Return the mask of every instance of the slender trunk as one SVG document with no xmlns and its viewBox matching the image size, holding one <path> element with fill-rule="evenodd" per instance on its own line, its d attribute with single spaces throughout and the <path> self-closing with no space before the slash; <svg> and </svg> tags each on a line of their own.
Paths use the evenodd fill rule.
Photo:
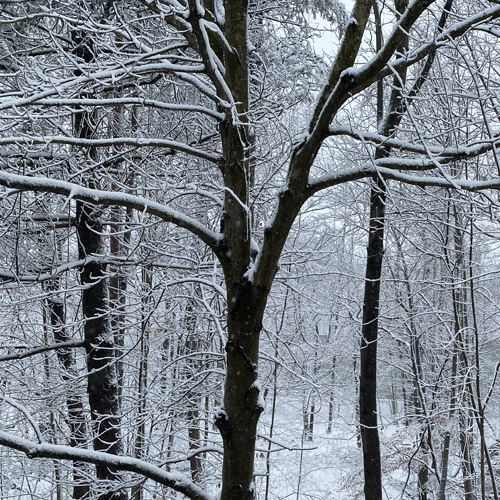
<svg viewBox="0 0 500 500">
<path fill-rule="evenodd" d="M 370 195 L 370 215 L 363 308 L 363 319 L 360 352 L 360 422 L 364 467 L 364 483 L 365 500 L 382 500 L 382 476 L 377 411 L 377 350 L 381 280 L 384 246 L 386 187 L 385 179 L 378 177 L 372 183 Z M 404 70 L 394 77 L 391 97 L 385 119 L 384 112 L 383 85 L 381 80 L 377 88 L 377 119 L 379 131 L 386 136 L 391 134 L 401 119 L 401 113 L 397 113 L 401 98 L 401 88 L 406 78 L 406 71 Z M 382 22 L 377 0 L 373 0 L 373 6 L 376 23 L 376 48 L 379 52 L 383 45 Z M 402 0 L 394 3 L 400 15 L 407 7 L 407 0 Z M 376 157 L 380 158 L 387 155 L 388 151 L 383 148 L 377 148 Z M 401 43 L 399 50 L 403 53 L 407 46 L 406 36 Z"/>
<path fill-rule="evenodd" d="M 192 453 L 199 449 L 202 435 L 200 427 L 200 416 L 201 396 L 196 388 L 187 393 L 187 411 L 188 433 L 189 450 L 191 454 L 190 463 L 191 476 L 194 482 L 200 482 L 203 477 L 203 463 L 199 455 L 192 455 Z M 186 307 L 186 327 L 187 335 L 185 345 L 185 350 L 188 355 L 191 354 L 199 353 L 201 349 L 199 336 L 197 336 L 195 306 L 194 300 L 190 300 Z M 193 358 L 188 363 L 192 366 L 186 366 L 186 380 L 190 377 L 192 372 L 197 372 L 200 368 L 200 362 Z M 192 293 L 198 293 L 195 289 Z"/>
<path fill-rule="evenodd" d="M 138 384 L 137 431 L 134 448 L 134 453 L 135 457 L 141 459 L 145 456 L 147 399 L 148 383 L 149 357 L 149 331 L 148 326 L 151 309 L 152 276 L 152 271 L 147 268 L 143 268 L 142 273 L 143 294 L 142 303 L 142 316 L 140 336 L 140 352 Z M 143 496 L 142 482 L 132 487 L 131 496 L 132 500 L 142 500 Z"/>
<path fill-rule="evenodd" d="M 303 394 L 303 403 L 302 407 L 303 419 L 303 439 L 306 441 L 313 441 L 314 421 L 314 413 L 315 409 L 314 396 L 311 390 L 308 394 L 304 389 Z M 305 374 L 303 371 L 303 377 Z"/>
<path fill-rule="evenodd" d="M 201 436 L 201 432 L 199 423 L 200 419 L 200 414 L 199 410 L 192 402 L 189 406 L 187 414 L 188 424 L 188 429 L 189 447 L 190 453 L 195 452 L 200 446 Z M 191 476 L 194 482 L 201 482 L 203 475 L 203 463 L 199 455 L 191 455 L 190 462 Z"/>
<path fill-rule="evenodd" d="M 422 364 L 422 350 L 420 342 L 420 337 L 417 328 L 415 307 L 413 302 L 414 292 L 410 283 L 410 275 L 401 243 L 396 234 L 394 239 L 402 267 L 404 284 L 406 284 L 406 297 L 401 297 L 401 304 L 406 303 L 405 311 L 408 315 L 407 325 L 410 336 L 410 352 L 412 379 L 413 391 L 412 389 L 411 401 L 408 401 L 403 382 L 403 395 L 405 403 L 405 413 L 407 417 L 404 424 L 409 425 L 409 419 L 410 407 L 412 407 L 412 413 L 416 415 L 418 422 L 422 423 L 423 428 L 420 439 L 419 446 L 422 453 L 422 465 L 419 470 L 418 475 L 418 481 L 417 485 L 419 500 L 427 500 L 428 495 L 429 467 L 428 463 L 431 444 L 431 430 L 428 416 L 426 398 L 426 385 L 424 379 L 424 372 Z"/>
<path fill-rule="evenodd" d="M 62 500 L 61 470 L 60 464 L 57 460 L 53 460 L 54 472 L 54 477 L 56 488 L 56 500 Z M 52 407 L 49 411 L 49 426 L 51 434 L 51 441 L 55 444 L 57 444 L 56 431 L 56 418 L 54 409 Z M 50 361 L 49 357 L 46 353 L 43 358 L 44 360 L 44 371 L 46 380 L 49 381 L 51 377 Z M 45 326 L 44 331 L 44 339 L 45 345 L 49 343 L 47 327 Z M 44 311 L 44 326 L 47 325 L 45 309 Z"/>
<path fill-rule="evenodd" d="M 270 456 L 272 444 L 271 440 L 273 436 L 275 421 L 276 410 L 277 392 L 277 372 L 278 364 L 276 360 L 275 362 L 273 372 L 273 391 L 272 398 L 271 419 L 269 435 L 268 450 L 266 456 L 266 482 L 265 495 L 264 499 L 269 500 L 270 482 L 270 477 L 271 467 Z M 277 341 L 276 343 L 275 354 L 275 358 L 277 358 Z"/>
<path fill-rule="evenodd" d="M 122 454 L 119 411 L 119 386 L 114 339 L 110 321 L 107 279 L 105 265 L 97 260 L 84 264 L 80 276 L 82 287 L 82 306 L 84 322 L 84 335 L 87 359 L 88 381 L 87 388 L 93 426 L 94 449 L 117 455 Z M 104 254 L 103 236 L 104 232 L 99 209 L 88 204 L 78 201 L 76 205 L 78 248 L 80 260 Z M 74 116 L 74 136 L 87 139 L 95 136 L 97 129 L 97 120 L 94 113 L 78 109 Z M 73 33 L 74 54 L 90 63 L 95 57 L 91 39 L 84 33 Z M 117 468 L 97 465 L 96 469 L 98 481 L 115 481 L 119 479 Z M 99 500 L 123 500 L 127 497 L 123 490 L 109 491 L 99 495 Z M 96 149 L 92 147 L 87 154 L 90 164 L 98 159 Z M 92 172 L 88 183 L 91 188 L 97 187 Z"/>
<path fill-rule="evenodd" d="M 428 496 L 428 491 L 429 473 L 427 464 L 425 464 L 419 469 L 418 476 L 418 484 L 417 482 L 418 490 L 418 495 L 419 500 L 427 500 Z M 425 443 L 426 436 L 425 438 L 425 432 L 421 439 L 422 439 L 421 447 L 425 454 L 426 447 Z"/>
<path fill-rule="evenodd" d="M 118 392 L 119 404 L 121 405 L 124 382 L 124 366 L 121 358 L 124 353 L 124 343 L 126 328 L 125 324 L 126 302 L 126 294 L 128 282 L 127 271 L 119 264 L 111 269 L 109 281 L 109 297 L 111 312 L 111 326 L 114 338 L 118 379 Z M 131 234 L 129 230 L 132 218 L 132 208 L 111 207 L 110 212 L 110 232 L 109 243 L 111 256 L 125 257 L 130 243 Z M 112 114 L 110 128 L 112 136 L 118 137 L 123 127 L 123 107 L 118 106 Z M 138 128 L 136 107 L 131 110 L 131 126 L 134 131 Z M 133 174 L 124 171 L 127 185 L 132 186 L 133 182 Z M 112 190 L 120 191 L 120 185 L 113 181 Z M 119 173 L 120 163 L 116 162 L 115 168 Z"/>
<path fill-rule="evenodd" d="M 377 411 L 377 355 L 378 325 L 380 298 L 380 284 L 383 256 L 384 224 L 386 191 L 385 182 L 381 179 L 376 180 L 371 190 L 369 241 L 367 249 L 367 257 L 361 346 L 360 353 L 360 422 L 363 453 L 365 486 L 364 484 L 365 500 L 382 500 L 382 476 Z"/>
<path fill-rule="evenodd" d="M 124 375 L 123 362 L 120 358 L 123 354 L 123 350 L 125 333 L 125 309 L 127 282 L 127 276 L 122 267 L 120 266 L 112 270 L 113 274 L 109 279 L 109 299 L 111 311 L 110 321 L 113 334 L 117 361 L 116 360 L 118 379 L 118 396 L 120 405 L 122 396 Z M 110 222 L 110 226 L 112 230 L 110 237 L 110 254 L 118 257 L 123 255 L 123 248 L 127 241 L 130 237 L 130 233 L 126 233 L 123 237 L 118 234 L 118 228 L 122 228 L 122 223 L 124 218 L 122 212 L 119 208 L 114 207 L 111 211 Z M 131 215 L 129 210 L 126 215 L 127 220 Z"/>
<path fill-rule="evenodd" d="M 476 496 L 474 488 L 474 483 L 473 479 L 474 475 L 474 470 L 471 451 L 471 446 L 472 442 L 470 431 L 470 423 L 471 419 L 463 413 L 462 413 L 459 420 L 460 426 L 460 445 L 462 456 L 462 467 L 464 490 L 464 500 L 476 500 Z"/>
<path fill-rule="evenodd" d="M 355 389 L 356 401 L 355 410 L 356 432 L 356 439 L 358 448 L 362 448 L 361 430 L 360 419 L 360 411 L 359 396 L 360 378 L 357 367 L 357 358 L 355 355 L 353 358 L 353 369 Z"/>
<path fill-rule="evenodd" d="M 360 421 L 363 446 L 365 485 L 365 500 L 380 500 L 382 496 L 380 445 L 377 425 L 376 378 L 378 327 L 380 292 L 380 280 L 382 268 L 385 215 L 386 187 L 384 179 L 378 177 L 371 189 L 370 206 L 370 221 L 367 256 L 361 348 L 360 396 Z M 384 102 L 382 81 L 379 82 L 377 96 L 377 116 L 379 133 L 387 137 L 394 134 L 408 106 L 407 102 L 403 97 L 402 92 L 406 79 L 406 68 L 394 76 L 391 95 L 385 117 L 383 113 Z M 419 77 L 415 82 L 409 94 L 410 98 L 416 96 L 427 77 L 434 60 L 434 55 L 429 56 Z M 377 51 L 381 50 L 383 42 L 382 22 L 377 0 L 373 1 L 376 24 L 376 43 Z M 452 1 L 448 0 L 438 25 L 438 32 L 443 29 Z M 396 0 L 395 6 L 399 16 L 403 14 L 408 6 L 408 0 Z M 408 49 L 408 36 L 404 36 L 397 51 L 404 54 Z M 377 148 L 376 159 L 388 156 L 389 149 L 382 147 Z"/>
<path fill-rule="evenodd" d="M 438 500 L 445 500 L 446 496 L 446 490 L 449 468 L 450 445 L 452 433 L 451 426 L 451 422 L 454 416 L 456 404 L 456 382 L 458 358 L 457 348 L 454 342 L 452 360 L 451 380 L 450 407 L 448 422 L 449 422 L 444 434 L 441 467 L 441 478 L 439 486 Z"/>
<path fill-rule="evenodd" d="M 312 394 L 311 399 L 311 403 L 309 415 L 308 437 L 308 441 L 313 441 L 314 437 L 314 429 L 315 411 L 316 411 L 314 394 Z"/>
<path fill-rule="evenodd" d="M 332 361 L 331 385 L 329 397 L 329 408 L 328 415 L 327 434 L 331 434 L 332 430 L 333 423 L 334 405 L 335 404 L 334 397 L 334 393 L 333 389 L 335 380 L 336 360 L 336 356 L 334 354 Z"/>
<path fill-rule="evenodd" d="M 117 370 L 115 362 L 115 349 L 108 311 L 108 297 L 104 265 L 97 261 L 86 263 L 81 273 L 82 293 L 82 306 L 84 318 L 84 332 L 87 356 L 88 384 L 88 394 L 94 433 L 94 449 L 118 455 L 122 453 L 120 427 Z M 79 259 L 102 254 L 102 223 L 92 207 L 79 202 L 77 208 L 79 247 Z M 119 475 L 115 467 L 96 465 L 97 478 L 101 480 L 117 480 Z M 100 500 L 122 500 L 127 497 L 123 491 L 110 491 L 99 496 Z"/>
<path fill-rule="evenodd" d="M 270 456 L 272 444 L 271 440 L 273 436 L 275 421 L 277 396 L 278 384 L 278 348 L 280 335 L 283 329 L 289 294 L 289 288 L 286 288 L 285 296 L 281 316 L 279 328 L 277 329 L 274 346 L 274 357 L 275 359 L 273 371 L 273 392 L 272 399 L 271 420 L 269 434 L 268 450 L 266 454 L 266 477 L 265 500 L 269 500 L 270 482 L 270 475 L 271 467 Z"/>
<path fill-rule="evenodd" d="M 62 368 L 61 378 L 69 387 L 66 399 L 67 417 L 67 423 L 69 430 L 69 445 L 73 447 L 85 448 L 87 439 L 87 427 L 83 402 L 77 388 L 71 386 L 76 375 L 77 370 L 75 356 L 70 348 L 56 350 L 57 357 Z M 55 295 L 51 295 L 47 300 L 47 304 L 53 336 L 56 342 L 67 342 L 71 340 L 70 335 L 68 335 L 65 324 L 65 305 L 63 299 Z M 83 499 L 88 497 L 90 487 L 88 483 L 87 465 L 76 461 L 73 465 L 73 499 Z M 59 288 L 57 284 L 52 283 L 52 287 L 55 291 Z"/>
</svg>

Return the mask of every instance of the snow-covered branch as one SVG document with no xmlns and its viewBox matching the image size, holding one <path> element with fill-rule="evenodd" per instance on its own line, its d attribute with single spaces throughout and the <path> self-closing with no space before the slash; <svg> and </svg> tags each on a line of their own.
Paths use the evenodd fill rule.
<svg viewBox="0 0 500 500">
<path fill-rule="evenodd" d="M 340 108 L 348 99 L 364 90 L 380 79 L 398 72 L 406 67 L 410 67 L 441 47 L 447 45 L 449 41 L 459 38 L 474 26 L 484 22 L 500 18 L 500 5 L 484 10 L 459 22 L 444 30 L 430 42 L 419 45 L 417 49 L 410 53 L 398 58 L 393 62 L 388 63 L 397 47 L 396 42 L 401 35 L 394 34 L 386 43 L 383 50 L 369 61 L 360 67 L 348 66 L 339 74 L 334 86 L 332 81 L 332 89 L 321 110 L 315 123 L 317 134 L 321 134 L 323 129 L 327 127 L 333 117 Z M 432 2 L 413 2 L 409 9 L 401 19 L 397 27 L 398 31 L 408 31 L 419 16 Z M 314 139 L 315 134 L 311 134 L 310 139 Z M 410 9 L 414 9 L 411 14 Z"/>
<path fill-rule="evenodd" d="M 95 256 L 89 256 L 85 259 L 73 260 L 57 266 L 49 270 L 45 269 L 42 269 L 38 272 L 33 272 L 22 274 L 18 274 L 10 270 L 4 270 L 0 269 L 0 283 L 12 282 L 25 283 L 41 283 L 45 281 L 51 280 L 57 276 L 67 271 L 74 269 L 79 269 L 91 263 L 112 264 L 122 263 L 119 261 L 125 259 L 111 258 L 105 258 L 102 256 L 97 255 Z"/>
<path fill-rule="evenodd" d="M 133 106 L 149 107 L 169 111 L 175 111 L 197 113 L 204 114 L 218 120 L 224 119 L 224 115 L 207 107 L 185 104 L 178 104 L 165 102 L 155 99 L 149 99 L 137 97 L 109 98 L 64 98 L 44 98 L 37 101 L 32 104 L 54 107 L 66 106 L 75 107 L 98 107 L 100 108 L 108 106 Z"/>
<path fill-rule="evenodd" d="M 190 66 L 166 62 L 160 63 L 138 64 L 137 58 L 133 58 L 129 61 L 124 61 L 118 67 L 94 72 L 88 74 L 65 79 L 56 84 L 48 86 L 42 90 L 33 93 L 27 97 L 8 95 L 0 98 L 0 109 L 13 109 L 17 107 L 35 103 L 44 98 L 55 96 L 62 96 L 65 92 L 70 91 L 79 90 L 82 86 L 90 84 L 101 86 L 108 83 L 116 87 L 120 81 L 129 77 L 137 78 L 140 75 L 149 75 L 154 73 L 191 74 L 204 73 L 204 65 L 200 64 L 194 64 Z"/>
<path fill-rule="evenodd" d="M 402 70 L 403 68 L 412 66 L 440 48 L 446 46 L 451 40 L 455 40 L 462 36 L 473 27 L 479 24 L 497 19 L 500 15 L 500 6 L 496 6 L 469 17 L 464 20 L 454 24 L 437 36 L 431 41 L 421 44 L 413 51 L 397 59 L 378 71 L 374 72 L 371 61 L 360 68 L 353 75 L 353 85 L 351 91 L 352 94 L 356 94 L 367 88 L 375 82 Z"/>
<path fill-rule="evenodd" d="M 384 146 L 406 152 L 412 152 L 427 155 L 430 153 L 443 158 L 457 160 L 477 156 L 492 150 L 494 146 L 500 144 L 500 137 L 496 137 L 475 142 L 471 144 L 458 147 L 440 147 L 429 145 L 416 144 L 412 142 L 388 137 L 375 133 L 364 132 L 350 128 L 344 127 L 330 127 L 329 131 L 329 135 L 334 136 L 348 136 L 366 143 L 370 143 L 376 146 Z"/>
<path fill-rule="evenodd" d="M 106 453 L 46 443 L 39 444 L 33 441 L 18 437 L 0 430 L 0 444 L 24 453 L 30 458 L 45 458 L 77 461 L 114 467 L 119 470 L 136 473 L 180 492 L 193 500 L 213 500 L 212 496 L 208 494 L 198 486 L 184 476 L 174 472 L 168 472 L 143 460 L 136 459 L 131 457 L 119 456 Z"/>
<path fill-rule="evenodd" d="M 387 165 L 387 161 L 383 162 L 367 162 L 357 168 L 347 169 L 341 169 L 330 174 L 313 179 L 310 181 L 307 192 L 309 197 L 321 190 L 351 181 L 360 180 L 366 178 L 380 175 L 387 179 L 395 180 L 407 184 L 425 187 L 439 187 L 463 190 L 477 192 L 487 190 L 500 190 L 500 178 L 483 181 L 469 180 L 457 178 L 448 178 L 435 176 L 410 174 L 399 171 L 396 166 L 398 160 L 392 159 L 396 168 L 390 168 L 382 165 Z M 421 163 L 419 170 L 428 170 L 437 167 L 435 162 L 430 161 Z M 411 164 L 407 165 L 407 170 L 416 170 L 417 160 L 412 163 L 414 167 L 410 168 Z M 401 164 L 399 170 L 403 169 L 404 165 Z"/>
<path fill-rule="evenodd" d="M 174 224 L 191 232 L 197 236 L 217 254 L 219 244 L 221 240 L 221 235 L 209 229 L 197 220 L 167 206 L 143 197 L 117 192 L 111 192 L 83 187 L 69 182 L 40 177 L 21 176 L 0 171 L 0 185 L 10 188 L 26 191 L 43 192 L 56 194 L 98 205 L 109 206 L 113 205 L 127 207 L 156 216 L 163 220 Z"/>
<path fill-rule="evenodd" d="M 54 350 L 61 349 L 75 348 L 82 347 L 85 345 L 83 341 L 70 341 L 66 342 L 62 342 L 54 344 L 36 347 L 31 349 L 27 349 L 10 354 L 0 355 L 0 362 L 14 360 L 18 360 L 27 358 L 35 355 L 40 354 Z M 5 346 L 8 348 L 9 346 Z"/>
<path fill-rule="evenodd" d="M 213 155 L 202 150 L 197 149 L 180 142 L 170 140 L 151 138 L 121 137 L 113 138 L 98 138 L 92 139 L 63 136 L 13 136 L 0 138 L 0 145 L 38 145 L 59 144 L 70 145 L 80 147 L 90 147 L 95 148 L 117 146 L 156 147 L 168 148 L 174 151 L 179 151 L 211 162 L 216 164 L 220 164 L 221 160 L 220 156 Z"/>
<path fill-rule="evenodd" d="M 456 178 L 448 179 L 442 177 L 432 176 L 421 176 L 404 173 L 385 168 L 378 168 L 377 172 L 385 178 L 399 181 L 406 184 L 415 185 L 423 187 L 432 187 L 453 188 L 467 191 L 478 192 L 486 190 L 500 190 L 500 178 L 496 178 L 484 181 L 469 180 Z"/>
</svg>

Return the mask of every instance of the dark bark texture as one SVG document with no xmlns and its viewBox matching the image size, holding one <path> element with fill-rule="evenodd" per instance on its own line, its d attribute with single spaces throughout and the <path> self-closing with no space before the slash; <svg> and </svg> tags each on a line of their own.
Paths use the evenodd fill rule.
<svg viewBox="0 0 500 500">
<path fill-rule="evenodd" d="M 122 453 L 120 433 L 118 377 L 115 361 L 115 349 L 108 311 L 108 297 L 104 265 L 95 261 L 86 264 L 81 273 L 81 282 L 84 287 L 82 293 L 82 306 L 84 318 L 84 333 L 87 357 L 88 381 L 88 395 L 94 434 L 94 449 L 118 455 Z M 77 209 L 79 247 L 79 258 L 83 258 L 101 253 L 102 225 L 96 212 L 91 206 L 79 202 Z M 103 480 L 116 480 L 119 476 L 115 468 L 101 465 L 96 465 L 97 478 Z M 123 500 L 127 497 L 123 491 L 110 491 L 99 496 L 100 500 Z"/>
<path fill-rule="evenodd" d="M 94 449 L 118 455 L 122 454 L 119 411 L 119 384 L 114 339 L 110 321 L 107 279 L 105 273 L 105 265 L 97 260 L 84 264 L 80 277 L 82 287 L 82 306 L 84 321 L 84 335 L 87 361 L 88 379 L 87 388 L 93 428 Z M 103 255 L 103 226 L 100 216 L 100 209 L 80 201 L 77 204 L 77 229 L 79 258 L 84 259 L 91 256 Z M 98 464 L 96 468 L 97 477 L 107 489 L 99 495 L 99 500 L 125 500 L 127 496 L 123 490 L 115 490 L 106 483 L 119 479 L 118 469 Z M 74 132 L 77 137 L 90 138 L 94 136 L 97 128 L 96 117 L 93 113 L 82 110 L 78 110 L 74 117 Z M 77 34 L 72 38 L 75 45 L 74 54 L 87 62 L 94 60 L 93 42 L 86 34 Z M 89 148 L 88 157 L 91 163 L 98 158 L 95 148 Z M 94 178 L 91 174 L 89 183 L 89 187 L 95 187 Z"/>
<path fill-rule="evenodd" d="M 380 295 L 380 283 L 383 255 L 385 204 L 385 182 L 378 178 L 371 190 L 371 201 L 369 239 L 367 251 L 367 258 L 365 288 L 363 310 L 363 319 L 360 358 L 360 421 L 363 455 L 365 479 L 364 491 L 366 500 L 382 500 L 380 444 L 378 430 L 377 407 L 377 354 L 378 326 Z"/>
<path fill-rule="evenodd" d="M 75 447 L 85 448 L 87 439 L 87 427 L 83 403 L 81 395 L 74 389 L 70 389 L 66 397 L 67 417 L 67 423 L 69 430 L 68 442 L 70 446 Z M 55 297 L 51 297 L 47 302 L 52 330 L 55 341 L 59 343 L 69 342 L 71 339 L 65 326 L 65 305 L 62 299 Z M 84 499 L 88 497 L 89 491 L 88 477 L 85 470 L 88 466 L 86 464 L 75 462 L 73 466 L 73 499 Z M 76 362 L 74 352 L 69 348 L 65 348 L 56 350 L 57 357 L 62 367 L 62 378 L 64 382 L 71 384 L 76 374 Z"/>
</svg>

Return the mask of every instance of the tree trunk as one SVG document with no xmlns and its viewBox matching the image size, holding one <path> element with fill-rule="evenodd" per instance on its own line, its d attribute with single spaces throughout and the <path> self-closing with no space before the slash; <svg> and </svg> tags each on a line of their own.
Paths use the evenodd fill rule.
<svg viewBox="0 0 500 500">
<path fill-rule="evenodd" d="M 68 414 L 67 419 L 67 423 L 69 430 L 69 445 L 73 447 L 85 448 L 87 437 L 87 427 L 83 403 L 82 399 L 76 388 L 70 388 L 66 398 L 66 405 Z M 69 342 L 71 339 L 67 332 L 65 324 L 65 305 L 63 299 L 52 294 L 47 300 L 47 304 L 53 336 L 56 342 Z M 83 499 L 87 497 L 89 493 L 88 475 L 85 471 L 88 467 L 86 464 L 75 462 L 73 466 L 73 499 Z M 61 377 L 66 384 L 71 384 L 77 372 L 75 358 L 74 354 L 70 348 L 65 348 L 56 350 L 57 357 L 62 367 Z M 59 288 L 57 284 L 52 283 L 52 287 L 55 291 Z"/>
<path fill-rule="evenodd" d="M 56 492 L 56 500 L 62 500 L 61 470 L 61 464 L 56 460 L 53 461 L 54 471 L 54 476 Z M 56 428 L 57 428 L 55 411 L 54 408 L 50 408 L 49 413 L 49 426 L 51 437 L 51 442 L 57 445 Z M 50 359 L 46 353 L 44 356 L 44 369 L 45 377 L 48 382 L 51 378 Z M 44 312 L 44 338 L 45 344 L 49 344 L 47 324 L 45 310 Z"/>
<path fill-rule="evenodd" d="M 463 413 L 461 413 L 459 421 L 460 425 L 460 445 L 462 456 L 462 467 L 464 491 L 464 500 L 476 500 L 476 496 L 474 488 L 474 483 L 473 479 L 474 475 L 474 468 L 472 458 L 471 449 L 472 439 L 470 433 L 470 425 L 471 419 Z"/>
<path fill-rule="evenodd" d="M 200 427 L 200 408 L 202 399 L 198 389 L 194 388 L 193 390 L 189 390 L 186 399 L 187 413 L 189 449 L 191 456 L 189 461 L 190 463 L 191 476 L 194 482 L 200 482 L 203 477 L 203 463 L 199 455 L 192 455 L 196 450 L 200 448 L 201 437 L 202 435 Z M 196 326 L 197 321 L 195 312 L 196 304 L 194 299 L 190 299 L 186 307 L 186 332 L 185 351 L 188 355 L 199 353 L 202 347 Z M 201 366 L 200 362 L 195 358 L 192 359 L 188 358 L 186 369 L 186 380 L 190 377 L 192 373 L 200 370 Z M 197 293 L 195 288 L 192 293 Z"/>
<path fill-rule="evenodd" d="M 96 259 L 85 264 L 80 275 L 82 286 L 82 306 L 84 321 L 84 335 L 87 358 L 89 404 L 93 426 L 94 449 L 117 455 L 122 453 L 120 433 L 119 402 L 119 386 L 114 339 L 109 316 L 109 300 L 105 265 Z M 100 209 L 79 201 L 76 206 L 79 259 L 91 257 L 96 257 L 104 254 L 103 241 L 103 225 L 100 219 Z M 89 139 L 95 136 L 97 123 L 95 113 L 79 110 L 74 116 L 74 132 L 76 137 Z M 93 41 L 84 33 L 73 33 L 74 54 L 87 62 L 94 60 Z M 120 477 L 114 467 L 96 465 L 97 479 L 105 481 L 115 481 Z M 124 491 L 110 491 L 100 494 L 99 500 L 123 500 L 127 497 Z M 88 162 L 97 161 L 97 150 L 93 146 L 88 153 Z M 91 171 L 89 187 L 95 188 L 96 184 Z"/>
<path fill-rule="evenodd" d="M 223 265 L 227 291 L 228 318 L 227 322 L 228 340 L 225 347 L 227 358 L 224 400 L 224 406 L 216 416 L 216 424 L 222 436 L 224 448 L 221 500 L 252 500 L 255 496 L 253 473 L 257 422 L 263 410 L 257 376 L 258 354 L 263 312 L 272 279 L 266 276 L 267 284 L 257 287 L 244 276 L 251 264 L 251 212 L 249 208 L 249 189 L 250 174 L 247 150 L 249 144 L 248 121 L 249 100 L 247 18 L 248 0 L 224 1 L 225 13 L 224 33 L 232 50 L 225 50 L 224 59 L 226 70 L 225 79 L 236 104 L 235 109 L 238 113 L 238 121 L 230 116 L 220 127 L 224 160 L 223 170 L 225 185 L 230 188 L 224 192 L 224 211 L 221 223 L 224 236 L 224 248 Z"/>
<path fill-rule="evenodd" d="M 441 478 L 439 486 L 438 500 L 445 500 L 446 496 L 446 490 L 449 468 L 450 445 L 451 441 L 451 426 L 448 425 L 444 435 L 441 469 Z M 451 379 L 450 409 L 448 418 L 450 422 L 454 416 L 456 404 L 456 382 L 458 359 L 457 347 L 454 342 L 453 349 Z"/>
<path fill-rule="evenodd" d="M 224 452 L 222 475 L 223 480 L 221 496 L 222 500 L 252 500 L 255 496 L 255 487 L 253 481 L 253 472 L 257 422 L 264 408 L 264 404 L 260 391 L 260 386 L 257 380 L 258 370 L 259 335 L 262 327 L 261 320 L 264 306 L 267 295 L 256 289 L 251 283 L 245 281 L 238 289 L 228 291 L 228 340 L 225 347 L 227 355 L 227 373 L 225 382 L 224 405 L 216 416 L 216 424 L 223 438 Z"/>
<path fill-rule="evenodd" d="M 145 456 L 146 440 L 147 397 L 148 389 L 149 355 L 149 317 L 152 310 L 152 302 L 153 274 L 150 268 L 143 267 L 142 272 L 142 287 L 143 291 L 142 302 L 142 312 L 140 336 L 140 358 L 139 363 L 138 386 L 137 430 L 134 448 L 134 454 L 136 458 L 141 459 Z M 143 494 L 142 481 L 132 487 L 131 496 L 131 500 L 142 500 Z"/>
<path fill-rule="evenodd" d="M 334 397 L 334 391 L 333 389 L 335 380 L 336 360 L 336 355 L 333 355 L 332 361 L 331 386 L 329 397 L 329 406 L 328 415 L 327 434 L 331 434 L 332 430 L 333 423 L 334 407 L 335 402 Z"/>
<path fill-rule="evenodd" d="M 118 381 L 115 359 L 115 349 L 108 311 L 108 297 L 104 265 L 95 261 L 86 264 L 81 272 L 82 294 L 82 306 L 85 324 L 84 330 L 87 358 L 88 382 L 88 392 L 94 435 L 94 449 L 118 455 L 122 453 L 119 412 Z M 98 216 L 93 208 L 80 202 L 77 205 L 77 223 L 80 259 L 102 254 L 101 243 L 103 228 Z M 101 465 L 96 465 L 98 480 L 117 480 L 119 476 L 115 468 Z M 123 491 L 110 491 L 99 496 L 100 500 L 122 500 L 127 497 Z"/>
<path fill-rule="evenodd" d="M 377 411 L 377 351 L 380 284 L 383 256 L 384 224 L 385 208 L 385 182 L 381 179 L 377 179 L 371 190 L 369 241 L 367 249 L 367 258 L 361 346 L 360 353 L 360 423 L 363 454 L 365 482 L 364 489 L 366 500 L 382 500 L 382 476 Z"/>
<path fill-rule="evenodd" d="M 236 334 L 236 324 L 230 328 L 230 340 L 226 343 L 227 361 L 227 374 L 225 384 L 224 407 L 216 417 L 216 424 L 222 435 L 224 446 L 224 455 L 222 475 L 223 479 L 222 500 L 253 500 L 255 493 L 253 478 L 253 465 L 254 459 L 257 423 L 263 408 L 260 402 L 260 390 L 257 383 L 257 356 L 259 341 L 258 334 L 245 334 L 245 330 L 240 334 Z"/>
<path fill-rule="evenodd" d="M 119 359 L 123 352 L 125 332 L 125 308 L 127 284 L 127 275 L 122 266 L 118 265 L 114 270 L 109 279 L 109 298 L 111 313 L 111 326 L 113 334 L 117 361 L 118 391 L 119 402 L 121 405 L 124 372 L 123 365 L 123 361 Z M 110 251 L 111 255 L 119 257 L 123 256 L 123 248 L 128 242 L 130 238 L 130 233 L 125 233 L 122 237 L 117 233 L 122 229 L 123 219 L 129 220 L 131 215 L 129 210 L 123 218 L 123 211 L 114 207 L 111 211 L 111 220 Z"/>
</svg>

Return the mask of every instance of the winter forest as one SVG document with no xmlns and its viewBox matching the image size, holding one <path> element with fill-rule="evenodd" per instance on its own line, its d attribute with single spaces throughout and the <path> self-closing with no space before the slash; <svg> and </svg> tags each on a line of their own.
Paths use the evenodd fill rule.
<svg viewBox="0 0 500 500">
<path fill-rule="evenodd" d="M 500 493 L 500 0 L 0 0 L 0 500 L 359 500 L 499 500 Z"/>
</svg>

